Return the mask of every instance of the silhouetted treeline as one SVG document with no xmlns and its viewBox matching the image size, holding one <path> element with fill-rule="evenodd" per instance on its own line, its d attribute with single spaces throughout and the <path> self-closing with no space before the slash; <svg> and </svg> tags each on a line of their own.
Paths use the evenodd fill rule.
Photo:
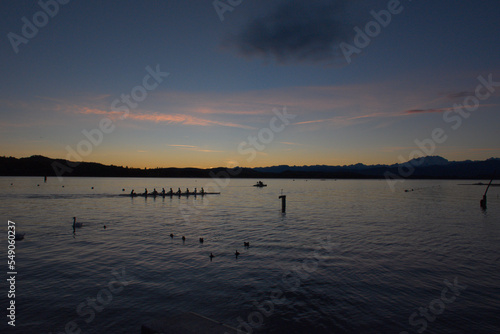
<svg viewBox="0 0 500 334">
<path fill-rule="evenodd" d="M 472 161 L 452 162 L 440 157 L 430 157 L 415 159 L 403 164 L 385 165 L 366 165 L 360 164 L 345 166 L 328 166 L 324 165 L 310 166 L 289 166 L 285 165 L 259 168 L 243 168 L 227 169 L 222 167 L 209 169 L 189 168 L 164 168 L 144 169 L 84 162 L 72 162 L 61 159 L 53 159 L 41 156 L 33 156 L 25 158 L 0 157 L 0 176 L 59 176 L 76 176 L 109 177 L 194 177 L 198 178 L 215 177 L 225 178 L 229 176 L 237 178 L 306 178 L 333 179 L 374 179 L 390 177 L 395 178 L 436 179 L 490 179 L 495 170 L 500 171 L 500 159 L 494 158 L 483 161 Z"/>
</svg>

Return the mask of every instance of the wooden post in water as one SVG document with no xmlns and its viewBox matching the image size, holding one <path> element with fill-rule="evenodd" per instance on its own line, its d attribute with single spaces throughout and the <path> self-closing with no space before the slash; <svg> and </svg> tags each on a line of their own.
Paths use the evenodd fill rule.
<svg viewBox="0 0 500 334">
<path fill-rule="evenodd" d="M 282 200 L 282 213 L 285 213 L 286 211 L 286 195 L 282 195 L 278 197 Z"/>
<path fill-rule="evenodd" d="M 480 205 L 482 209 L 486 209 L 487 207 L 487 193 L 490 186 L 495 176 L 496 172 L 495 170 L 495 172 L 487 187 L 487 188 L 483 196 L 483 197 L 480 202 Z"/>
</svg>

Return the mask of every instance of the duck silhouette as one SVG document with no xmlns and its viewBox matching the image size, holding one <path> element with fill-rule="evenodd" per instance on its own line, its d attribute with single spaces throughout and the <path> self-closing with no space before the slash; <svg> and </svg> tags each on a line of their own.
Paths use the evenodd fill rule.
<svg viewBox="0 0 500 334">
<path fill-rule="evenodd" d="M 15 239 L 13 240 L 19 241 L 24 239 L 25 233 L 20 233 L 16 232 L 15 235 Z"/>
<path fill-rule="evenodd" d="M 74 230 L 76 228 L 81 228 L 83 225 L 83 223 L 77 223 L 76 221 L 76 217 L 73 217 L 73 226 Z"/>
</svg>

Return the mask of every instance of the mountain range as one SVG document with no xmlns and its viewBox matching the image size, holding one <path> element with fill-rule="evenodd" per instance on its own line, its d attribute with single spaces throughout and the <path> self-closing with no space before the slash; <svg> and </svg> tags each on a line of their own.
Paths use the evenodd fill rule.
<svg viewBox="0 0 500 334">
<path fill-rule="evenodd" d="M 367 165 L 359 163 L 352 165 L 336 166 L 322 165 L 292 166 L 284 165 L 265 167 L 228 169 L 223 167 L 206 169 L 196 168 L 133 168 L 89 162 L 77 162 L 51 158 L 37 155 L 25 158 L 0 157 L 0 176 L 85 176 L 130 177 L 223 177 L 228 175 L 232 177 L 247 178 L 331 178 L 335 179 L 348 178 L 352 179 L 401 178 L 428 179 L 490 179 L 496 171 L 500 171 L 500 158 L 492 158 L 482 161 L 451 161 L 439 156 L 430 156 L 413 159 L 404 163 L 388 165 Z"/>
</svg>

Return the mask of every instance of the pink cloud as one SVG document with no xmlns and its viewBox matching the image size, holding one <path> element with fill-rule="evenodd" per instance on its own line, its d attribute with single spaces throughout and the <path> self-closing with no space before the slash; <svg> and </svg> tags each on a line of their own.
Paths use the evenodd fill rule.
<svg viewBox="0 0 500 334">
<path fill-rule="evenodd" d="M 412 114 L 429 113 L 439 113 L 444 112 L 448 110 L 453 110 L 453 108 L 438 108 L 434 109 L 417 109 L 407 110 L 402 113 L 408 114 Z"/>
<path fill-rule="evenodd" d="M 410 114 L 431 113 L 439 113 L 457 109 L 462 109 L 465 107 L 461 104 L 458 104 L 459 108 L 451 107 L 438 108 L 420 109 L 415 109 L 407 110 L 402 113 L 406 114 Z M 479 108 L 490 107 L 496 107 L 500 105 L 496 104 L 481 104 L 477 107 Z"/>
<path fill-rule="evenodd" d="M 246 129 L 253 129 L 253 127 L 229 122 L 210 120 L 188 115 L 178 114 L 147 113 L 139 112 L 130 112 L 126 117 L 126 119 L 133 120 L 154 122 L 155 123 L 182 124 L 186 125 L 207 126 L 219 126 L 234 127 Z M 82 114 L 87 114 L 104 115 L 109 118 L 116 119 L 124 116 L 124 112 L 112 111 L 108 111 L 96 108 L 81 107 L 77 107 L 75 112 Z"/>
<path fill-rule="evenodd" d="M 161 122 L 182 124 L 186 125 L 207 126 L 214 126 L 216 125 L 230 127 L 234 127 L 246 129 L 253 129 L 253 127 L 248 126 L 234 123 L 219 121 L 205 119 L 188 115 L 178 114 L 168 114 L 152 113 L 148 114 L 142 113 L 130 113 L 127 118 L 129 119 L 145 121 L 151 121 L 157 123 Z"/>
</svg>

